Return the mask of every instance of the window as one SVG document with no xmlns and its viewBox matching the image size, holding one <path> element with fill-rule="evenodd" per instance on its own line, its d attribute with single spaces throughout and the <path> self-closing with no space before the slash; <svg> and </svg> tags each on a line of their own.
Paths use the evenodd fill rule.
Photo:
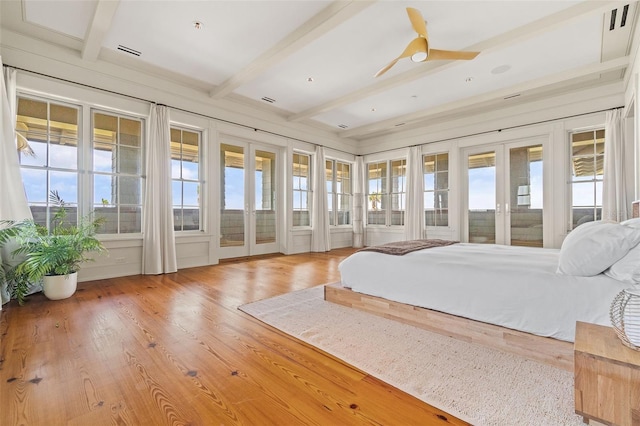
<svg viewBox="0 0 640 426">
<path fill-rule="evenodd" d="M 16 127 L 19 146 L 23 148 L 19 155 L 23 182 L 27 200 L 35 222 L 48 228 L 57 208 L 50 198 L 52 191 L 57 193 L 65 203 L 68 219 L 75 224 L 78 217 L 79 171 L 78 162 L 81 143 L 79 139 L 79 129 L 80 107 L 41 100 L 19 97 L 17 104 L 17 118 Z M 29 147 L 32 152 L 27 154 Z"/>
<path fill-rule="evenodd" d="M 141 233 L 142 209 L 142 120 L 103 112 L 94 111 L 92 115 L 93 119 L 92 133 L 93 151 L 93 196 L 94 212 L 107 220 L 101 233 L 113 234 L 134 233 Z"/>
<path fill-rule="evenodd" d="M 310 155 L 298 153 L 293 153 L 293 169 L 292 173 L 293 187 L 293 226 L 311 226 L 310 216 L 309 200 L 311 195 L 310 176 L 311 169 L 310 166 Z"/>
<path fill-rule="evenodd" d="M 82 143 L 81 107 L 52 101 L 20 96 L 18 100 L 16 128 L 20 145 L 29 149 L 20 150 L 20 164 L 27 199 L 36 223 L 49 227 L 56 208 L 54 192 L 64 201 L 68 219 L 76 224 L 79 215 L 89 212 L 93 208 L 97 215 L 107 219 L 99 233 L 141 233 L 142 187 L 142 120 L 96 111 L 92 112 L 91 143 Z M 93 192 L 93 201 L 89 196 Z"/>
<path fill-rule="evenodd" d="M 571 223 L 572 229 L 585 222 L 601 219 L 602 207 L 602 192 L 604 175 L 603 171 L 604 157 L 604 128 L 595 130 L 571 134 L 571 190 L 572 194 Z"/>
<path fill-rule="evenodd" d="M 424 189 L 425 226 L 448 226 L 448 198 L 449 190 L 448 153 L 441 153 L 443 154 L 427 155 L 423 156 Z"/>
<path fill-rule="evenodd" d="M 367 210 L 367 223 L 370 225 L 379 225 L 400 226 L 404 225 L 404 216 L 406 205 L 406 160 L 402 159 L 368 164 Z M 390 181 L 390 185 L 386 184 Z"/>
<path fill-rule="evenodd" d="M 200 196 L 202 185 L 200 174 L 200 148 L 201 132 L 172 127 L 170 131 L 171 135 L 170 145 L 171 149 L 172 189 L 174 220 L 174 231 L 200 230 L 201 218 L 201 203 Z"/>
<path fill-rule="evenodd" d="M 326 160 L 326 178 L 328 198 L 329 221 L 331 226 L 351 225 L 351 199 L 352 195 L 351 176 L 351 165 L 335 160 Z"/>
</svg>

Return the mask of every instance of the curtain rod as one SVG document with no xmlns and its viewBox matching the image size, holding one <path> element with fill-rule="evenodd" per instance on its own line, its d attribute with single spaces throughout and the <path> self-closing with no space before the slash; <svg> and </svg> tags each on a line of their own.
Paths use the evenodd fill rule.
<svg viewBox="0 0 640 426">
<path fill-rule="evenodd" d="M 261 129 L 232 121 L 211 116 L 164 104 L 159 104 L 154 101 L 86 84 L 26 69 L 5 64 L 2 67 L 10 67 L 22 71 L 45 77 L 50 78 L 85 87 L 137 100 L 166 106 L 175 110 L 235 125 L 256 131 L 260 131 L 264 133 L 286 138 L 313 145 L 314 146 L 320 146 L 357 157 L 382 153 L 391 151 L 403 148 L 395 148 L 382 150 L 364 154 L 357 154 L 334 148 L 329 147 L 297 138 L 294 138 L 274 132 Z M 475 133 L 457 137 L 446 138 L 425 143 L 411 145 L 406 148 L 421 146 L 426 144 L 444 142 L 452 140 L 481 135 L 524 127 L 588 115 L 618 109 L 623 109 L 624 105 L 616 107 L 577 114 L 529 123 Z"/>
<path fill-rule="evenodd" d="M 9 67 L 21 71 L 45 77 L 96 90 L 125 97 L 132 99 L 150 103 L 160 106 L 165 106 L 174 110 L 196 115 L 210 119 L 242 127 L 256 131 L 297 141 L 310 144 L 314 146 L 322 146 L 329 149 L 350 155 L 354 155 L 356 154 L 335 148 L 329 147 L 313 142 L 280 134 L 275 132 L 265 130 L 252 126 L 200 113 L 191 111 L 181 108 L 134 96 L 98 87 L 83 83 L 81 83 L 66 79 L 14 66 L 7 64 L 3 64 L 3 67 Z"/>
<path fill-rule="evenodd" d="M 499 133 L 504 130 L 508 130 L 542 124 L 570 118 L 573 118 L 602 112 L 611 111 L 625 108 L 623 106 L 609 108 L 583 113 L 571 115 L 524 124 L 511 126 L 497 129 L 484 131 L 461 136 L 442 139 L 429 142 L 411 145 L 407 146 L 407 148 L 429 144 L 449 141 L 464 138 L 488 134 L 496 132 Z M 387 149 L 369 153 L 364 155 L 372 155 L 391 151 L 402 148 L 394 148 L 392 149 Z"/>
</svg>

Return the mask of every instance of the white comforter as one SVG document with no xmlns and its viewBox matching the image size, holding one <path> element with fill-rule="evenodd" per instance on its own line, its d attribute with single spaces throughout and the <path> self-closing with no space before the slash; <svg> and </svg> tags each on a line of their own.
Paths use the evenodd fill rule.
<svg viewBox="0 0 640 426">
<path fill-rule="evenodd" d="M 387 255 L 374 252 L 357 252 L 339 264 L 343 285 L 359 292 L 535 334 L 574 342 L 576 320 L 610 326 L 609 308 L 614 296 L 629 285 L 600 274 L 593 277 L 582 277 L 557 274 L 559 250 L 508 246 L 459 243 L 449 246 L 416 251 L 402 256 Z"/>
</svg>

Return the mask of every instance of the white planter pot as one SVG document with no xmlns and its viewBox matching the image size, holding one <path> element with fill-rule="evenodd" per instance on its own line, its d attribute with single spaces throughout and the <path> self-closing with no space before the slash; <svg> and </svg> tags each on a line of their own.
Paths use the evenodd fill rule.
<svg viewBox="0 0 640 426">
<path fill-rule="evenodd" d="M 67 275 L 45 276 L 43 282 L 43 291 L 46 297 L 51 300 L 58 300 L 67 298 L 75 293 L 77 286 L 77 272 Z"/>
</svg>

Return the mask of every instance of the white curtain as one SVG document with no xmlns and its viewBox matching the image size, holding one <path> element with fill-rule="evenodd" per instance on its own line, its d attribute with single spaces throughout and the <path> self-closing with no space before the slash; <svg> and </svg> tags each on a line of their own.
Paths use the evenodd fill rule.
<svg viewBox="0 0 640 426">
<path fill-rule="evenodd" d="M 18 221 L 32 218 L 23 187 L 16 141 L 15 126 L 17 110 L 16 105 L 17 101 L 16 94 L 16 81 L 17 73 L 15 69 L 3 66 L 3 76 L 0 80 L 0 94 L 1 98 L 0 109 L 2 120 L 2 129 L 0 135 L 0 219 Z M 11 259 L 10 253 L 15 248 L 8 244 L 0 252 L 0 264 Z M 0 297 L 2 304 L 9 302 L 9 295 L 5 283 L 0 284 Z M 2 60 L 0 56 L 0 66 L 2 66 Z"/>
<path fill-rule="evenodd" d="M 328 195 L 326 183 L 326 169 L 324 147 L 316 146 L 313 171 L 313 190 L 311 250 L 313 252 L 324 252 L 330 250 L 329 215 L 328 210 Z"/>
<path fill-rule="evenodd" d="M 365 241 L 365 233 L 364 235 L 366 220 L 365 221 L 366 209 L 366 204 L 365 200 L 366 194 L 365 188 L 366 178 L 364 159 L 362 156 L 357 156 L 354 168 L 353 193 L 353 217 L 352 221 L 353 235 L 353 248 L 360 248 L 364 247 Z"/>
<path fill-rule="evenodd" d="M 424 213 L 423 164 L 421 151 L 420 147 L 415 146 L 410 148 L 407 164 L 407 170 L 406 174 L 407 178 L 405 222 L 404 226 L 405 230 L 405 240 L 411 240 L 420 239 L 424 238 L 424 222 L 425 218 Z"/>
<path fill-rule="evenodd" d="M 629 206 L 626 195 L 627 186 L 626 179 L 625 160 L 624 121 L 621 108 L 606 112 L 605 133 L 604 175 L 602 209 L 602 216 L 603 220 L 623 221 L 627 219 Z"/>
<path fill-rule="evenodd" d="M 177 268 L 172 202 L 171 162 L 170 151 L 170 130 L 169 111 L 167 107 L 152 105 L 149 120 L 148 142 L 146 152 L 146 178 L 143 221 L 143 255 L 142 270 L 143 274 L 158 274 L 176 272 Z"/>
</svg>

